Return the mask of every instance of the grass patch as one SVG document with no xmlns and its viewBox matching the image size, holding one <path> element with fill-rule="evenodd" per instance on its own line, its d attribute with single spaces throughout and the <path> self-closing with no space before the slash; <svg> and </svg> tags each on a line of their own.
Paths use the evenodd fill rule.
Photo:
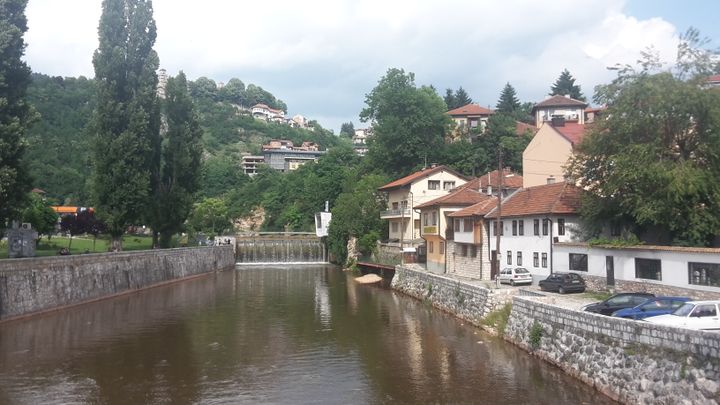
<svg viewBox="0 0 720 405">
<path fill-rule="evenodd" d="M 508 302 L 502 307 L 496 310 L 489 313 L 481 322 L 484 325 L 494 328 L 500 335 L 504 335 L 505 330 L 512 308 L 512 303 Z"/>
<path fill-rule="evenodd" d="M 87 253 L 99 253 L 108 252 L 110 241 L 110 237 L 100 237 L 94 242 L 92 237 L 72 237 L 72 244 L 69 237 L 53 237 L 50 241 L 44 238 L 40 241 L 36 250 L 36 256 L 40 257 L 47 256 L 56 256 L 61 248 L 68 248 L 72 255 Z M 146 236 L 125 235 L 123 238 L 123 251 L 144 250 L 152 249 L 152 237 Z M 0 245 L 0 259 L 8 258 L 8 251 L 7 242 L 3 241 Z"/>
</svg>

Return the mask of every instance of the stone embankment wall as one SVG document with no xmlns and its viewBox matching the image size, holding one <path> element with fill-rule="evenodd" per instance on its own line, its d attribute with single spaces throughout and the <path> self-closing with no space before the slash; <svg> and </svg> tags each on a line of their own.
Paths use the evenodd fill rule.
<svg viewBox="0 0 720 405">
<path fill-rule="evenodd" d="M 720 300 L 720 292 L 714 291 L 712 287 L 707 290 L 683 288 L 650 281 L 640 282 L 615 279 L 615 287 L 611 287 L 616 291 L 629 292 L 647 292 L 652 293 L 657 296 L 684 296 L 689 297 L 695 300 Z M 605 277 L 600 277 L 581 274 L 585 281 L 589 290 L 598 291 L 603 291 L 611 289 L 607 284 Z"/>
<path fill-rule="evenodd" d="M 720 398 L 720 333 L 688 330 L 610 317 L 567 309 L 543 303 L 531 298 L 515 297 L 511 314 L 505 332 L 506 338 L 549 362 L 553 363 L 614 399 L 627 403 L 654 404 L 717 404 Z"/>
<path fill-rule="evenodd" d="M 234 267 L 235 259 L 232 246 L 175 249 L 49 257 L 29 259 L 13 259 L 0 261 L 0 321 L 113 296 L 215 271 L 228 269 Z"/>
<path fill-rule="evenodd" d="M 406 266 L 396 266 L 395 273 L 391 285 L 393 289 L 421 300 L 426 300 L 437 308 L 450 313 L 474 325 L 479 325 L 481 320 L 491 312 L 510 300 L 510 295 L 506 293 L 513 290 L 501 290 L 505 293 L 498 293 L 481 285 L 468 283 L 425 271 L 412 269 Z"/>
</svg>

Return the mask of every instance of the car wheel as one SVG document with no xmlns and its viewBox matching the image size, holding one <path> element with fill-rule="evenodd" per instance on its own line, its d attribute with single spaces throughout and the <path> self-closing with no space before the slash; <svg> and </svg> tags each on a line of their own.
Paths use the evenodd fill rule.
<svg viewBox="0 0 720 405">
<path fill-rule="evenodd" d="M 558 289 L 558 292 L 561 294 L 565 294 L 565 290 L 561 285 Z"/>
<path fill-rule="evenodd" d="M 515 284 L 514 280 L 511 280 L 510 283 L 511 286 L 515 286 Z"/>
</svg>

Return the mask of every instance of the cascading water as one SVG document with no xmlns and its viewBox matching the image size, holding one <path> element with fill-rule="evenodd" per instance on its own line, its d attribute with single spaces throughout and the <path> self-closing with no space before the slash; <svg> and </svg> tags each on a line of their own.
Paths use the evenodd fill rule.
<svg viewBox="0 0 720 405">
<path fill-rule="evenodd" d="M 236 260 L 239 264 L 252 263 L 252 264 L 267 263 L 327 263 L 327 255 L 325 247 L 321 240 L 317 238 L 237 238 Z"/>
</svg>

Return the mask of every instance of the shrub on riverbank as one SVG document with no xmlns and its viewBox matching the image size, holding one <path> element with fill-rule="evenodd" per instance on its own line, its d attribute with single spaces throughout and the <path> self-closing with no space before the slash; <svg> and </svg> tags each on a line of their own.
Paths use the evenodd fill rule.
<svg viewBox="0 0 720 405">
<path fill-rule="evenodd" d="M 489 313 L 481 322 L 484 325 L 495 329 L 500 336 L 504 335 L 505 330 L 512 308 L 512 303 L 508 301 L 505 305 L 498 309 Z"/>
</svg>

